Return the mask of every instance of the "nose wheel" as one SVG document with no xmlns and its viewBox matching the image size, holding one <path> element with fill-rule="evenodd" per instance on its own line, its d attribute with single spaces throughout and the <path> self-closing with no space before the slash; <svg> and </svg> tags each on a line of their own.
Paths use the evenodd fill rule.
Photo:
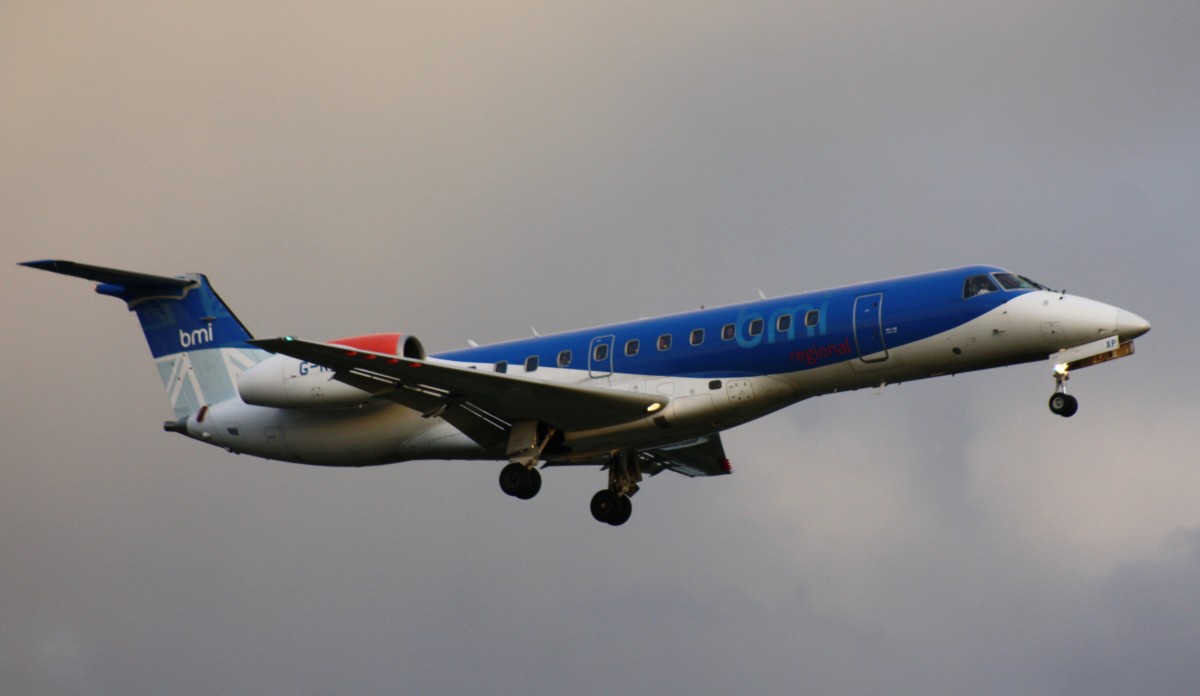
<svg viewBox="0 0 1200 696">
<path fill-rule="evenodd" d="M 1065 393 L 1056 393 L 1049 399 L 1049 407 L 1052 413 L 1060 416 L 1067 417 L 1073 416 L 1078 411 L 1078 401 L 1075 397 Z"/>
<path fill-rule="evenodd" d="M 1051 412 L 1062 417 L 1071 417 L 1078 411 L 1078 399 L 1066 393 L 1065 383 L 1069 379 L 1068 372 L 1065 365 L 1055 366 L 1054 376 L 1056 383 L 1055 393 L 1051 396 L 1048 404 Z"/>
</svg>

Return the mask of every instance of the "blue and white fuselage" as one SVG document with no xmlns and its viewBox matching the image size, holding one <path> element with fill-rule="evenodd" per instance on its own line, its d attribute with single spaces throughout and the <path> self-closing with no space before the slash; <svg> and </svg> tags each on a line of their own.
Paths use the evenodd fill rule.
<svg viewBox="0 0 1200 696">
<path fill-rule="evenodd" d="M 994 266 L 971 266 L 426 355 L 417 339 L 389 333 L 316 344 L 291 338 L 253 340 L 200 275 L 170 279 L 48 260 L 27 265 L 100 281 L 100 292 L 125 299 L 141 320 L 177 415 L 167 428 L 238 453 L 318 465 L 365 466 L 414 459 L 484 459 L 508 461 L 500 480 L 506 493 L 527 499 L 540 489 L 539 464 L 602 463 L 609 469 L 609 487 L 592 501 L 593 515 L 614 525 L 626 521 L 641 473 L 670 469 L 693 476 L 729 472 L 718 433 L 799 401 L 830 393 L 1058 357 L 1052 411 L 1072 416 L 1078 404 L 1064 389 L 1068 370 L 1131 354 L 1132 340 L 1150 329 L 1145 319 L 1113 306 L 1052 290 Z"/>
</svg>

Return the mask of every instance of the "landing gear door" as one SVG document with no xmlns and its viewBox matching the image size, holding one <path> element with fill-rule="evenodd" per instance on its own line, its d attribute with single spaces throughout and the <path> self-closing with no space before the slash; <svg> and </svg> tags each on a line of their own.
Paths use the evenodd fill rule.
<svg viewBox="0 0 1200 696">
<path fill-rule="evenodd" d="M 610 377 L 613 371 L 613 349 L 615 336 L 610 335 L 594 338 L 590 344 L 588 354 L 588 361 L 589 377 L 594 379 Z"/>
<path fill-rule="evenodd" d="M 881 362 L 887 360 L 888 354 L 884 340 L 882 318 L 882 293 L 877 293 L 857 297 L 854 306 L 854 334 L 859 357 L 865 363 Z"/>
</svg>

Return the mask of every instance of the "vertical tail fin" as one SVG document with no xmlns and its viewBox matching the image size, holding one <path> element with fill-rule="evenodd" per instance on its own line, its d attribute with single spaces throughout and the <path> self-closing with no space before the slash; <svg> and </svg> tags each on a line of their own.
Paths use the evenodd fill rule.
<svg viewBox="0 0 1200 696">
<path fill-rule="evenodd" d="M 136 313 L 155 361 L 177 419 L 187 417 L 204 405 L 217 403 L 237 396 L 237 376 L 244 370 L 262 360 L 268 354 L 247 344 L 252 336 L 211 287 L 204 275 L 192 274 L 175 277 L 156 276 L 59 260 L 44 260 L 19 264 L 29 267 L 97 281 L 96 292 L 124 300 L 130 310 Z"/>
</svg>

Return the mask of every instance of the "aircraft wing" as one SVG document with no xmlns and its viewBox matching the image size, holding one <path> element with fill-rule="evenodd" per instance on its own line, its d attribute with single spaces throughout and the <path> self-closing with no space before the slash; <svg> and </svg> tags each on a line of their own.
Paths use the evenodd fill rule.
<svg viewBox="0 0 1200 696">
<path fill-rule="evenodd" d="M 733 472 L 726 455 L 719 434 L 715 433 L 701 438 L 647 451 L 653 460 L 653 465 L 662 469 L 668 469 L 692 477 L 725 475 Z"/>
<path fill-rule="evenodd" d="M 586 430 L 638 420 L 665 408 L 668 398 L 637 393 L 558 383 L 434 362 L 285 337 L 249 341 L 256 347 L 327 367 L 334 371 L 334 378 L 383 398 L 415 409 L 431 417 L 442 417 L 480 444 L 486 446 L 501 443 L 513 423 L 525 420 L 541 421 L 561 431 Z"/>
</svg>

